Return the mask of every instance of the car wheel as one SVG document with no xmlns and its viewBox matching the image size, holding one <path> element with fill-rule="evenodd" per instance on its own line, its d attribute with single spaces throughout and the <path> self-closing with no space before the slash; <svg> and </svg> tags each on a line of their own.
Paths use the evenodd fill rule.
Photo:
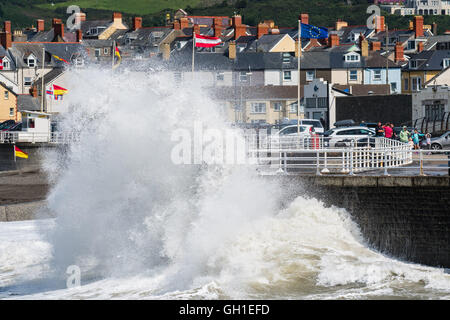
<svg viewBox="0 0 450 320">
<path fill-rule="evenodd" d="M 431 149 L 434 150 L 441 150 L 442 148 L 443 147 L 438 144 L 435 143 L 431 145 Z"/>
</svg>

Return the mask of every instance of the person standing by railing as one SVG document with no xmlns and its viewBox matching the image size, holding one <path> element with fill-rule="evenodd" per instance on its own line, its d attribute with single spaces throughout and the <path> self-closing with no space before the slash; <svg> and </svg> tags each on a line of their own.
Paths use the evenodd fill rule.
<svg viewBox="0 0 450 320">
<path fill-rule="evenodd" d="M 390 124 L 388 123 L 382 128 L 384 128 L 385 138 L 392 139 L 393 135 L 393 130 Z"/>
<path fill-rule="evenodd" d="M 376 127 L 376 136 L 379 137 L 384 137 L 384 129 L 381 123 L 382 122 L 378 122 L 377 126 Z"/>
<path fill-rule="evenodd" d="M 420 137 L 423 136 L 424 136 L 424 134 L 420 134 L 417 129 L 415 129 L 413 135 L 412 133 L 412 137 L 414 144 L 414 148 L 415 150 L 419 150 L 420 148 Z"/>
<path fill-rule="evenodd" d="M 408 143 L 410 135 L 410 133 L 408 131 L 406 126 L 405 125 L 399 135 L 400 141 L 404 143 Z M 411 140 L 412 142 L 412 139 Z"/>
<path fill-rule="evenodd" d="M 428 130 L 426 132 L 425 138 L 426 136 L 427 149 L 430 150 L 431 150 L 431 137 L 432 137 Z M 427 155 L 431 155 L 431 152 L 428 152 Z"/>
</svg>

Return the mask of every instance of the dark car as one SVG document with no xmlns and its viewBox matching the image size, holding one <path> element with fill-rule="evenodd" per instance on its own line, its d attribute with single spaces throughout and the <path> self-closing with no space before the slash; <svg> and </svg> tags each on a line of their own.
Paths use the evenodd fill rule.
<svg viewBox="0 0 450 320">
<path fill-rule="evenodd" d="M 341 120 L 334 123 L 334 125 L 336 128 L 345 127 L 351 127 L 356 125 L 355 121 L 351 119 L 347 119 L 349 120 Z"/>
<path fill-rule="evenodd" d="M 22 131 L 22 122 L 19 123 L 17 123 L 11 127 L 10 127 L 6 130 L 3 131 Z"/>
<path fill-rule="evenodd" d="M 359 125 L 365 127 L 370 128 L 374 128 L 374 130 L 377 126 L 377 123 L 364 123 L 364 122 Z"/>
</svg>

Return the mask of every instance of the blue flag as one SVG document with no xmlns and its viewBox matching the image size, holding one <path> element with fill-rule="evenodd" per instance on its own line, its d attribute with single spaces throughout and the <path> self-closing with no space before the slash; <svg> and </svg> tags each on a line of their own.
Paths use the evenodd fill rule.
<svg viewBox="0 0 450 320">
<path fill-rule="evenodd" d="M 301 25 L 301 38 L 312 39 L 323 39 L 328 38 L 328 30 L 327 28 L 312 26 L 314 25 L 302 24 Z"/>
</svg>

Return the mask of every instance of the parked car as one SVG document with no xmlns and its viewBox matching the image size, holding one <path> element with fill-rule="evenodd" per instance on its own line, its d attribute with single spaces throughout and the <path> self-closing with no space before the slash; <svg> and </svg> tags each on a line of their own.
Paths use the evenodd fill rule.
<svg viewBox="0 0 450 320">
<path fill-rule="evenodd" d="M 269 136 L 269 142 L 272 144 L 279 144 L 280 142 L 287 145 L 290 143 L 298 142 L 301 138 L 310 138 L 310 131 L 312 127 L 311 125 L 299 125 L 299 133 L 298 130 L 297 125 L 290 125 Z"/>
<path fill-rule="evenodd" d="M 331 129 L 324 133 L 324 139 L 325 139 L 324 143 L 326 147 L 334 148 L 335 147 L 348 147 L 351 145 L 352 141 L 356 142 L 360 139 L 375 136 L 375 130 L 369 128 L 358 126 L 352 126 L 354 127 L 349 127 L 335 128 Z"/>
<path fill-rule="evenodd" d="M 431 148 L 434 150 L 450 149 L 450 131 L 449 131 L 439 137 L 433 138 L 431 140 Z"/>
<path fill-rule="evenodd" d="M 348 120 L 341 120 L 334 123 L 334 125 L 336 128 L 345 127 L 351 127 L 356 126 L 356 124 L 354 120 L 350 119 Z"/>
<path fill-rule="evenodd" d="M 6 131 L 22 131 L 22 126 L 23 128 L 22 122 L 19 122 L 5 130 Z"/>
<path fill-rule="evenodd" d="M 302 119 L 300 120 L 299 121 L 300 125 L 308 125 L 313 126 L 315 133 L 322 134 L 325 132 L 324 128 L 320 120 L 312 119 Z M 289 125 L 297 125 L 297 120 L 290 120 L 289 123 Z"/>
<path fill-rule="evenodd" d="M 363 127 L 371 128 L 375 129 L 376 128 L 378 124 L 376 123 L 366 123 L 364 122 L 359 125 Z"/>
</svg>

